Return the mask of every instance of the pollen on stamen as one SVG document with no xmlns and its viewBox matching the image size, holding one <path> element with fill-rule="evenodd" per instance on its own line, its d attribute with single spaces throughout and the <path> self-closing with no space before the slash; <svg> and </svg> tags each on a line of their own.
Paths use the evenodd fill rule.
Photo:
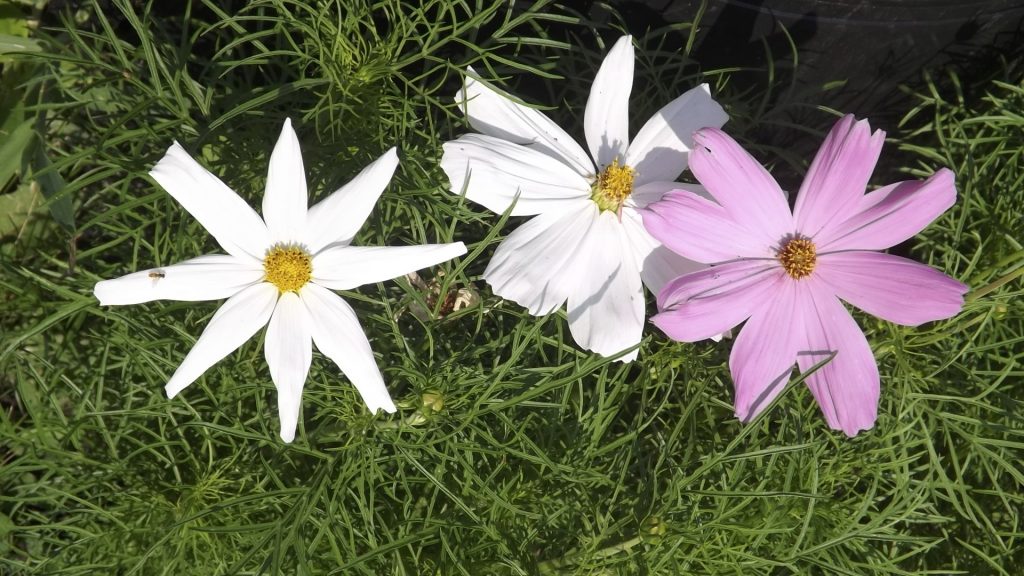
<svg viewBox="0 0 1024 576">
<path fill-rule="evenodd" d="M 288 244 L 278 244 L 269 249 L 263 261 L 265 273 L 265 281 L 274 284 L 282 293 L 292 291 L 296 292 L 311 279 L 312 271 L 312 258 L 308 252 L 300 246 Z"/>
<path fill-rule="evenodd" d="M 617 157 L 600 175 L 594 184 L 592 198 L 601 210 L 618 211 L 632 192 L 635 173 L 634 169 L 627 165 L 620 165 Z"/>
<path fill-rule="evenodd" d="M 777 257 L 786 273 L 795 279 L 800 279 L 810 275 L 814 270 L 816 263 L 816 247 L 810 239 L 802 237 L 794 237 L 785 242 L 778 252 Z"/>
</svg>

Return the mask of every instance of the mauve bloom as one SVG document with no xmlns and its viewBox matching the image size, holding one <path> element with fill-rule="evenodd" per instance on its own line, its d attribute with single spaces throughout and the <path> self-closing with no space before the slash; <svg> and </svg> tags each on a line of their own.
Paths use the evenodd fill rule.
<svg viewBox="0 0 1024 576">
<path fill-rule="evenodd" d="M 780 187 L 761 165 L 721 130 L 707 128 L 697 131 L 689 168 L 716 201 L 683 190 L 672 192 L 644 211 L 644 225 L 655 238 L 681 256 L 713 266 L 678 278 L 666 285 L 657 298 L 660 312 L 652 321 L 674 340 L 693 342 L 719 334 L 746 320 L 731 353 L 730 368 L 734 382 L 736 415 L 744 422 L 755 416 L 787 385 L 795 361 L 803 372 L 833 354 L 833 359 L 805 379 L 831 427 L 852 436 L 875 425 L 880 384 L 877 366 L 866 338 L 839 299 L 891 322 L 911 326 L 954 316 L 962 309 L 965 285 L 929 267 L 901 257 L 878 252 L 911 238 L 956 201 L 953 172 L 943 168 L 924 181 L 904 181 L 863 194 L 884 141 L 884 134 L 847 115 L 834 126 L 816 156 L 801 187 L 792 212 Z"/>
</svg>

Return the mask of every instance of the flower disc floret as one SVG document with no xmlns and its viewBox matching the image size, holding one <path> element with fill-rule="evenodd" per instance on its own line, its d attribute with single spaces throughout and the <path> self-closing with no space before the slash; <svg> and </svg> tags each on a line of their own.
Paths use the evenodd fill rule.
<svg viewBox="0 0 1024 576">
<path fill-rule="evenodd" d="M 312 278 L 312 258 L 308 252 L 299 246 L 278 244 L 269 249 L 263 261 L 266 278 L 266 281 L 276 286 L 281 293 L 296 292 L 306 284 Z"/>
<path fill-rule="evenodd" d="M 797 237 L 788 240 L 778 252 L 777 256 L 787 274 L 795 279 L 800 279 L 810 275 L 813 271 L 817 262 L 816 247 L 811 240 L 801 237 Z"/>
<path fill-rule="evenodd" d="M 634 169 L 627 165 L 620 165 L 617 157 L 600 175 L 595 183 L 592 198 L 602 210 L 617 212 L 632 192 L 635 173 Z"/>
</svg>

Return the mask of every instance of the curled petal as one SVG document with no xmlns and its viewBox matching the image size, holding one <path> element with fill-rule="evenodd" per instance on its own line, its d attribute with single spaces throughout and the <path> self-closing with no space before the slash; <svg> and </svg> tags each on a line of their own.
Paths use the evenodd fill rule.
<svg viewBox="0 0 1024 576">
<path fill-rule="evenodd" d="M 623 161 L 629 144 L 628 131 L 628 104 L 632 86 L 635 59 L 631 36 L 622 36 L 607 54 L 594 80 L 585 110 L 584 121 L 585 136 L 592 157 L 596 162 L 599 170 L 610 164 L 617 158 Z"/>
<path fill-rule="evenodd" d="M 768 246 L 775 246 L 781 238 L 796 231 L 785 195 L 771 175 L 749 154 L 730 137 L 720 130 L 712 128 L 704 128 L 694 134 L 696 146 L 690 156 L 690 169 L 698 180 L 725 210 L 732 220 L 759 237 L 760 242 Z"/>
<path fill-rule="evenodd" d="M 658 307 L 661 312 L 653 317 L 652 321 L 671 338 L 678 341 L 693 342 L 714 337 L 738 325 L 767 304 L 784 281 L 785 274 L 777 265 L 760 261 L 741 261 L 711 267 L 679 277 L 668 283 L 658 296 Z"/>
<path fill-rule="evenodd" d="M 291 442 L 294 438 L 301 406 L 303 388 L 312 360 L 311 329 L 310 315 L 297 294 L 293 292 L 285 292 L 279 299 L 267 329 L 265 345 L 265 355 L 272 380 L 277 388 L 280 425 L 280 435 L 283 441 Z"/>
<path fill-rule="evenodd" d="M 444 144 L 441 165 L 450 181 L 450 190 L 458 195 L 464 192 L 467 198 L 499 214 L 504 212 L 515 202 L 511 215 L 531 215 L 563 208 L 589 198 L 591 191 L 589 181 L 562 162 L 532 148 L 510 143 L 494 137 L 477 134 L 468 134 Z"/>
<path fill-rule="evenodd" d="M 306 221 L 307 228 L 304 234 L 305 244 L 310 253 L 314 254 L 330 244 L 349 244 L 368 217 L 379 198 L 390 181 L 399 161 L 396 148 L 391 148 L 372 163 L 363 169 L 356 177 L 326 198 L 309 209 Z"/>
<path fill-rule="evenodd" d="M 720 128 L 729 118 L 720 105 L 711 98 L 708 84 L 703 84 L 686 92 L 665 106 L 649 119 L 630 144 L 625 156 L 625 163 L 636 170 L 635 184 L 639 186 L 651 182 L 675 180 L 687 168 L 689 154 L 694 145 L 693 132 L 704 127 Z"/>
<path fill-rule="evenodd" d="M 247 203 L 219 179 L 196 162 L 178 143 L 174 142 L 165 155 L 150 172 L 151 176 L 214 236 L 219 245 L 230 254 L 240 258 L 247 257 L 252 260 L 261 260 L 271 243 L 269 233 L 263 221 Z"/>
<path fill-rule="evenodd" d="M 98 282 L 93 290 L 101 305 L 128 305 L 160 300 L 195 301 L 215 300 L 229 297 L 262 280 L 265 274 L 264 269 L 250 258 L 239 259 L 233 256 L 220 254 L 202 256 L 164 267 L 140 271 L 115 279 Z"/>
<path fill-rule="evenodd" d="M 898 324 L 916 326 L 926 322 L 949 318 L 959 313 L 962 308 L 967 286 L 930 267 L 905 258 L 883 253 L 864 251 L 850 251 L 825 255 L 820 258 L 815 275 L 839 297 L 866 312 Z"/>
<path fill-rule="evenodd" d="M 471 67 L 463 89 L 456 95 L 456 102 L 466 115 L 471 126 L 481 133 L 514 143 L 528 146 L 552 157 L 573 169 L 580 176 L 591 178 L 596 174 L 594 164 L 583 148 L 561 128 L 540 111 L 514 101 L 512 97 L 496 89 L 487 82 L 474 78 L 475 72 Z"/>
<path fill-rule="evenodd" d="M 396 408 L 386 388 L 369 343 L 352 308 L 337 295 L 310 282 L 302 288 L 300 295 L 311 319 L 311 336 L 319 351 L 334 362 L 354 385 L 371 413 L 381 409 L 394 414 Z"/>
<path fill-rule="evenodd" d="M 597 216 L 598 208 L 593 202 L 585 201 L 573 209 L 538 215 L 507 236 L 494 253 L 483 275 L 495 294 L 524 306 L 534 316 L 549 314 L 565 302 L 572 288 L 580 280 L 575 275 L 575 263 L 584 237 Z"/>
<path fill-rule="evenodd" d="M 794 217 L 801 232 L 806 236 L 815 238 L 820 234 L 828 234 L 829 229 L 838 225 L 860 203 L 884 142 L 885 133 L 881 129 L 872 133 L 867 120 L 856 121 L 852 115 L 847 115 L 837 122 L 827 136 L 811 165 L 798 193 L 794 210 Z"/>
<path fill-rule="evenodd" d="M 827 286 L 811 281 L 803 319 L 804 330 L 800 331 L 803 341 L 797 354 L 797 361 L 802 372 L 808 371 L 812 366 L 834 355 L 830 361 L 807 378 L 806 382 L 820 407 L 827 422 L 832 429 L 842 430 L 851 438 L 860 431 L 872 428 L 877 417 L 880 383 L 877 365 L 864 335 L 851 316 Z"/>
<path fill-rule="evenodd" d="M 172 398 L 193 382 L 214 364 L 238 348 L 269 321 L 274 310 L 279 293 L 276 287 L 268 283 L 259 283 L 245 289 L 228 299 L 216 312 L 200 337 L 166 385 L 165 389 L 168 397 Z"/>
<path fill-rule="evenodd" d="M 883 250 L 911 238 L 954 204 L 957 198 L 953 173 L 947 169 L 941 169 L 924 181 L 905 181 L 881 188 L 862 197 L 852 215 L 839 225 L 830 227 L 814 238 L 821 251 L 851 250 Z"/>
<path fill-rule="evenodd" d="M 348 290 L 362 285 L 390 279 L 435 265 L 466 253 L 466 246 L 461 242 L 447 244 L 434 244 L 410 246 L 359 247 L 349 246 L 336 246 L 325 249 L 313 258 L 313 281 L 322 286 L 336 290 Z"/>
</svg>

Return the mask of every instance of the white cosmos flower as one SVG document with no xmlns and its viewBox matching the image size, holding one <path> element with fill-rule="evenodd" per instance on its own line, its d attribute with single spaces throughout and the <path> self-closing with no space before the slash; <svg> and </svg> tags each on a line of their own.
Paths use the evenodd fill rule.
<svg viewBox="0 0 1024 576">
<path fill-rule="evenodd" d="M 700 187 L 673 182 L 687 166 L 693 131 L 703 127 L 721 127 L 728 117 L 710 96 L 707 84 L 689 90 L 659 110 L 630 141 L 628 135 L 628 102 L 633 78 L 634 52 L 630 36 L 624 36 L 612 47 L 596 75 L 585 111 L 584 125 L 589 154 L 543 113 L 520 104 L 483 81 L 470 77 L 455 99 L 478 134 L 468 134 L 444 144 L 442 163 L 453 191 L 497 213 L 504 213 L 515 202 L 511 216 L 537 216 L 508 235 L 497 249 L 483 276 L 496 294 L 526 307 L 532 315 L 547 315 L 567 301 L 569 328 L 579 346 L 608 357 L 640 343 L 646 313 L 642 282 L 656 294 L 664 283 L 680 275 L 704 267 L 670 252 L 644 230 L 639 210 L 671 190 L 684 188 L 702 192 Z M 619 359 L 629 362 L 638 356 L 635 350 Z"/>
<path fill-rule="evenodd" d="M 261 218 L 241 197 L 197 163 L 176 141 L 149 174 L 212 234 L 227 254 L 206 255 L 158 269 L 147 270 L 97 283 L 94 292 L 102 305 L 126 305 L 158 300 L 200 301 L 227 298 L 167 384 L 166 392 L 171 399 L 218 361 L 231 353 L 267 324 L 265 355 L 272 380 L 277 388 L 282 440 L 293 441 L 301 404 L 302 389 L 312 361 L 311 342 L 340 368 L 355 386 L 371 412 L 396 410 L 381 376 L 368 341 L 351 306 L 330 290 L 343 290 L 400 276 L 466 253 L 463 243 L 392 247 L 350 247 L 350 242 L 363 224 L 399 163 L 395 148 L 389 150 L 339 190 L 307 210 L 307 189 L 299 143 L 290 121 L 286 120 L 270 160 Z"/>
</svg>

